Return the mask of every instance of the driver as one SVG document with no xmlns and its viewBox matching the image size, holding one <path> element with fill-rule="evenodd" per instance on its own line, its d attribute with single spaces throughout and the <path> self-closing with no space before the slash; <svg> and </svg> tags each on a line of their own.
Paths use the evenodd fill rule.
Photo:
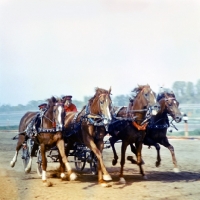
<svg viewBox="0 0 200 200">
<path fill-rule="evenodd" d="M 41 121 L 41 117 L 42 118 L 44 114 L 47 109 L 47 103 L 43 103 L 39 105 L 38 106 L 40 112 L 37 113 L 30 122 L 27 127 L 27 130 L 26 130 L 29 136 L 37 136 L 38 129 L 40 125 Z"/>
<path fill-rule="evenodd" d="M 70 95 L 66 95 L 68 96 L 64 96 L 63 99 L 65 103 L 64 102 L 64 106 L 65 112 L 77 112 L 77 106 L 76 108 L 75 104 L 72 103 L 72 96 Z"/>
</svg>

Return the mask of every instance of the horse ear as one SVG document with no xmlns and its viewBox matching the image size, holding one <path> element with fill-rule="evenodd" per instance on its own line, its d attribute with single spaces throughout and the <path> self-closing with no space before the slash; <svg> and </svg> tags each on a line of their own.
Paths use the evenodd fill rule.
<svg viewBox="0 0 200 200">
<path fill-rule="evenodd" d="M 109 94 L 111 94 L 111 85 L 108 91 Z"/>
</svg>

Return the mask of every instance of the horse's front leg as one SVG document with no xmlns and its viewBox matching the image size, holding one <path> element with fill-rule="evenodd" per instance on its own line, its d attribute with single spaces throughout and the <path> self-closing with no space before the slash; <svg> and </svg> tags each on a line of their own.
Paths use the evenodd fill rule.
<svg viewBox="0 0 200 200">
<path fill-rule="evenodd" d="M 104 181 L 105 180 L 102 180 L 106 178 L 103 176 L 101 165 L 99 159 L 97 164 L 98 176 L 98 183 L 102 185 L 101 186 L 105 187 L 109 187 L 112 185 L 110 184 L 109 183 Z M 102 156 L 103 147 L 104 149 L 104 144 L 103 140 L 99 140 L 97 143 L 97 147 L 101 153 Z M 111 178 L 109 177 L 108 177 L 109 179 Z"/>
<path fill-rule="evenodd" d="M 112 179 L 108 172 L 107 171 L 103 162 L 102 154 L 100 150 L 97 147 L 93 140 L 93 138 L 89 137 L 88 139 L 84 138 L 84 141 L 85 145 L 89 147 L 92 152 L 93 150 L 93 152 L 96 156 L 98 160 L 98 169 L 99 179 L 98 179 L 100 184 L 103 186 L 105 185 L 101 183 L 104 181 L 102 180 L 109 181 L 113 180 Z M 101 173 L 103 173 L 103 180 L 102 178 Z"/>
<path fill-rule="evenodd" d="M 66 168 L 68 172 L 69 178 L 71 180 L 75 180 L 77 177 L 77 175 L 73 172 L 71 167 L 68 161 L 67 157 L 65 153 L 65 149 L 64 140 L 62 139 L 60 140 L 58 140 L 56 146 L 57 144 L 57 146 L 59 150 L 60 155 L 62 159 L 62 161 L 65 165 Z M 65 174 L 63 173 L 61 173 L 61 178 L 64 178 L 65 176 Z"/>
<path fill-rule="evenodd" d="M 10 166 L 13 167 L 14 167 L 16 162 L 17 162 L 17 158 L 20 148 L 21 150 L 22 145 L 25 140 L 25 135 L 21 135 L 20 133 L 16 147 L 16 150 L 13 158 L 10 163 Z"/>
<path fill-rule="evenodd" d="M 161 162 L 160 149 L 160 145 L 151 139 L 152 138 L 145 137 L 144 142 L 144 144 L 150 147 L 150 146 L 154 146 L 156 148 L 157 154 L 157 160 L 155 164 L 156 167 L 159 167 Z"/>
<path fill-rule="evenodd" d="M 118 138 L 117 137 L 113 137 L 113 136 L 109 138 L 110 144 L 111 145 L 114 156 L 113 161 L 112 159 L 112 164 L 113 166 L 117 164 L 118 157 L 114 144 L 115 146 L 115 144 L 118 140 Z"/>
<path fill-rule="evenodd" d="M 42 162 L 42 181 L 45 182 L 47 181 L 46 169 L 47 167 L 47 159 L 45 153 L 46 148 L 45 150 L 45 144 L 41 143 L 40 146 L 41 150 L 40 148 L 41 152 Z"/>
<path fill-rule="evenodd" d="M 163 139 L 161 144 L 170 150 L 172 158 L 172 159 L 174 166 L 174 172 L 180 172 L 180 170 L 178 168 L 177 161 L 175 155 L 174 147 L 168 142 L 168 138 L 166 137 L 167 138 Z"/>
</svg>

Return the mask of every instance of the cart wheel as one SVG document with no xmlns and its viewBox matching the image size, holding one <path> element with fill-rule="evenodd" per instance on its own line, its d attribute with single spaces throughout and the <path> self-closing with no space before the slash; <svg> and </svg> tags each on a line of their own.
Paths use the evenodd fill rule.
<svg viewBox="0 0 200 200">
<path fill-rule="evenodd" d="M 37 152 L 37 172 L 38 176 L 40 176 L 41 178 L 42 174 L 42 159 L 41 155 L 40 146 Z"/>
<path fill-rule="evenodd" d="M 78 171 L 82 171 L 84 169 L 86 162 L 86 152 L 77 152 L 79 151 L 75 152 L 74 158 L 75 166 Z"/>
<path fill-rule="evenodd" d="M 90 163 L 90 168 L 91 172 L 93 175 L 97 175 L 98 174 L 97 167 L 97 161 L 98 161 L 96 156 L 91 150 L 90 155 L 92 159 L 92 161 Z"/>
</svg>

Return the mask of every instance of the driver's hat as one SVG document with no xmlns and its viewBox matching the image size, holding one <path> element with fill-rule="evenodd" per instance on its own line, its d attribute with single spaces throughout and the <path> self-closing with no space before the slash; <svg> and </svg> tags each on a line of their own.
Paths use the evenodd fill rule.
<svg viewBox="0 0 200 200">
<path fill-rule="evenodd" d="M 39 109 L 44 108 L 47 106 L 47 103 L 43 103 L 39 105 L 38 104 Z"/>
</svg>

